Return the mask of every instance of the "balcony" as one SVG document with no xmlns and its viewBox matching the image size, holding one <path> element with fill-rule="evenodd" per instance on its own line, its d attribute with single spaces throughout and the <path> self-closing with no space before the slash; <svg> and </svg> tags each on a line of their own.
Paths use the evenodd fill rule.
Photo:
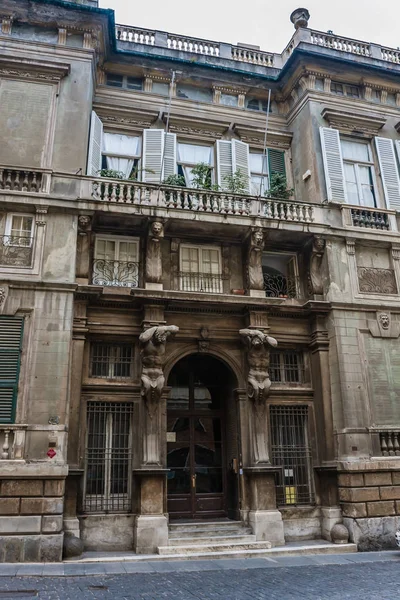
<svg viewBox="0 0 400 600">
<path fill-rule="evenodd" d="M 267 298 L 281 298 L 288 299 L 301 297 L 300 290 L 300 282 L 298 276 L 287 277 L 283 275 L 264 273 L 264 287 L 265 293 Z"/>
<path fill-rule="evenodd" d="M 400 456 L 400 431 L 392 431 L 379 431 L 379 439 L 380 451 L 382 456 Z"/>
<path fill-rule="evenodd" d="M 248 195 L 233 194 L 222 191 L 216 192 L 207 190 L 140 183 L 132 180 L 117 180 L 102 178 L 84 180 L 85 187 L 81 193 L 81 197 L 85 198 L 89 194 L 93 200 L 127 206 L 164 208 L 168 210 L 228 216 L 248 216 L 259 217 L 279 222 L 311 224 L 317 220 L 322 224 L 322 207 L 302 202 L 260 198 Z M 88 182 L 90 190 L 87 190 Z"/>
<path fill-rule="evenodd" d="M 50 172 L 42 169 L 40 170 L 24 169 L 12 167 L 8 167 L 0 165 L 0 192 L 4 191 L 36 193 L 48 193 L 50 184 Z"/>
<path fill-rule="evenodd" d="M 392 232 L 397 232 L 398 230 L 396 218 L 396 211 L 387 209 L 363 207 L 357 206 L 341 205 L 342 217 L 342 222 L 344 227 L 352 227 L 361 228 L 367 230 L 376 230 Z"/>
<path fill-rule="evenodd" d="M 130 261 L 122 261 L 99 259 L 93 259 L 93 265 L 92 284 L 107 287 L 125 287 L 136 288 L 139 284 L 139 263 Z"/>
<path fill-rule="evenodd" d="M 25 267 L 30 267 L 32 263 L 33 249 L 33 238 L 29 237 L 20 237 L 5 235 L 1 236 L 0 253 L 0 265 L 4 266 Z"/>
<path fill-rule="evenodd" d="M 398 293 L 395 275 L 394 271 L 391 269 L 387 269 L 367 267 L 357 267 L 359 286 L 359 291 L 368 294 L 396 294 Z"/>
<path fill-rule="evenodd" d="M 224 278 L 222 274 L 197 273 L 195 272 L 178 272 L 180 291 L 184 291 L 208 293 L 223 293 L 223 280 Z"/>
</svg>

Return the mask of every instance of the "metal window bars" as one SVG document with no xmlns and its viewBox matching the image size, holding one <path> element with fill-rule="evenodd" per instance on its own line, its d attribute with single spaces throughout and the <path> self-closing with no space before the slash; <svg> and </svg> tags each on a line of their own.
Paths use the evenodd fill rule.
<svg viewBox="0 0 400 600">
<path fill-rule="evenodd" d="M 270 353 L 270 365 L 269 370 L 271 382 L 276 383 L 297 384 L 301 384 L 305 382 L 304 356 L 302 352 L 294 351 L 272 351 Z"/>
<path fill-rule="evenodd" d="M 113 380 L 122 379 L 127 379 L 131 377 L 133 352 L 132 346 L 125 344 L 118 344 L 92 343 L 91 348 L 91 358 L 90 377 L 95 378 L 101 378 Z"/>
<path fill-rule="evenodd" d="M 308 406 L 283 406 L 271 405 L 270 410 L 271 454 L 272 463 L 280 467 L 276 489 L 278 505 L 307 505 L 314 503 L 314 496 L 312 474 L 312 460 L 308 434 Z"/>
<path fill-rule="evenodd" d="M 139 262 L 98 259 L 94 259 L 93 264 L 92 283 L 96 285 L 112 287 L 138 287 L 139 283 Z"/>
<path fill-rule="evenodd" d="M 216 274 L 197 272 L 179 272 L 180 291 L 184 291 L 212 293 L 223 293 L 223 280 L 224 278 L 222 274 Z"/>
<path fill-rule="evenodd" d="M 4 235 L 2 238 L 2 242 L 0 245 L 0 264 L 6 266 L 16 266 L 18 267 L 31 266 L 33 252 L 33 238 L 28 236 Z"/>
<path fill-rule="evenodd" d="M 83 508 L 85 512 L 102 512 L 109 513 L 127 512 L 131 511 L 132 493 L 132 425 L 133 403 L 101 402 L 87 402 L 87 428 L 85 462 L 85 475 Z"/>
<path fill-rule="evenodd" d="M 267 297 L 284 298 L 300 298 L 300 281 L 298 276 L 287 276 L 279 274 L 273 275 L 264 271 L 263 275 L 264 279 L 264 289 Z"/>
</svg>

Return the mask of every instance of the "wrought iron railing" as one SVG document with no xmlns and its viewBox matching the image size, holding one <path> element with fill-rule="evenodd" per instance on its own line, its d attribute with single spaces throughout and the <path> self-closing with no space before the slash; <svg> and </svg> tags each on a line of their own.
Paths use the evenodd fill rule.
<svg viewBox="0 0 400 600">
<path fill-rule="evenodd" d="M 351 209 L 351 213 L 352 225 L 354 226 L 373 229 L 388 230 L 390 229 L 389 217 L 386 213 L 374 210 L 364 209 Z"/>
<path fill-rule="evenodd" d="M 179 286 L 181 291 L 217 293 L 223 293 L 223 278 L 222 274 L 211 274 L 195 272 L 179 272 Z"/>
<path fill-rule="evenodd" d="M 279 274 L 273 275 L 264 272 L 264 289 L 267 297 L 282 298 L 300 298 L 300 291 L 299 278 L 294 276 L 288 277 Z"/>
<path fill-rule="evenodd" d="M 92 283 L 96 285 L 114 287 L 138 287 L 139 281 L 139 263 L 131 261 L 122 261 L 99 259 L 93 259 L 93 268 Z"/>
<path fill-rule="evenodd" d="M 4 266 L 25 267 L 31 267 L 33 251 L 33 238 L 24 236 L 19 237 L 17 236 L 6 235 L 1 238 L 2 241 L 0 247 L 0 264 Z"/>
<path fill-rule="evenodd" d="M 379 434 L 380 448 L 382 456 L 400 456 L 400 431 L 381 431 Z"/>
<path fill-rule="evenodd" d="M 396 294 L 398 293 L 394 270 L 388 269 L 365 267 L 358 267 L 357 272 L 358 270 L 359 291 L 364 293 L 379 294 Z"/>
</svg>

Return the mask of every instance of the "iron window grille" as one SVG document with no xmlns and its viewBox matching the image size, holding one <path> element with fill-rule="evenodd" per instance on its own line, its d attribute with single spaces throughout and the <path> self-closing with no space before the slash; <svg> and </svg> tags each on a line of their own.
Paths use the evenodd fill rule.
<svg viewBox="0 0 400 600">
<path fill-rule="evenodd" d="M 85 463 L 85 476 L 83 508 L 85 512 L 101 512 L 110 513 L 127 512 L 131 511 L 132 493 L 132 427 L 133 403 L 95 402 L 87 402 L 87 429 Z"/>
<path fill-rule="evenodd" d="M 270 353 L 270 365 L 269 370 L 271 382 L 275 383 L 292 384 L 300 384 L 305 383 L 305 373 L 303 352 L 294 351 L 272 351 Z"/>
<path fill-rule="evenodd" d="M 276 489 L 278 505 L 308 505 L 314 503 L 314 493 L 312 477 L 312 459 L 308 431 L 308 406 L 283 406 L 271 405 L 270 410 L 271 452 L 272 463 L 280 467 Z"/>
<path fill-rule="evenodd" d="M 132 374 L 132 367 L 133 351 L 132 346 L 125 344 L 108 344 L 95 342 L 91 346 L 90 378 L 100 378 L 112 380 L 125 379 L 131 378 Z"/>
</svg>

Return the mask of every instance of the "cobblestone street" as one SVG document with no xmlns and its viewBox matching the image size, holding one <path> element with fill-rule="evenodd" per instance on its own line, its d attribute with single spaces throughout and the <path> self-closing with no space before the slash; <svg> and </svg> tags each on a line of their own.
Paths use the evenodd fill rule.
<svg viewBox="0 0 400 600">
<path fill-rule="evenodd" d="M 392 600 L 397 598 L 400 587 L 400 553 L 395 552 L 327 556 L 304 556 L 267 559 L 200 561 L 125 563 L 106 563 L 27 565 L 0 565 L 0 599 L 33 598 L 53 600 L 85 599 L 114 600 L 126 599 L 139 600 L 281 600 L 345 600 Z M 40 571 L 44 576 L 36 576 Z"/>
</svg>

